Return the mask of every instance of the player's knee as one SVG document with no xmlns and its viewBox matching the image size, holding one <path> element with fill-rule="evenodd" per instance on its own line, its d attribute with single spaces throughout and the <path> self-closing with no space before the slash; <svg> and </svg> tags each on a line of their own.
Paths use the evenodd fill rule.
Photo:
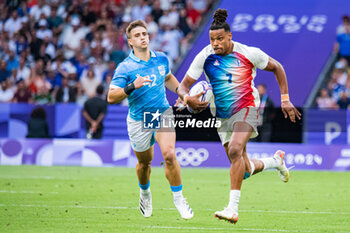
<svg viewBox="0 0 350 233">
<path fill-rule="evenodd" d="M 173 164 L 176 160 L 175 154 L 174 150 L 168 149 L 170 150 L 166 150 L 163 156 L 164 158 L 165 163 L 168 165 L 173 165 Z"/>
<path fill-rule="evenodd" d="M 234 142 L 235 143 L 230 143 L 228 146 L 228 154 L 232 161 L 233 160 L 238 158 L 242 158 L 241 157 L 243 153 L 243 148 L 244 150 L 243 144 L 238 143 Z"/>
<path fill-rule="evenodd" d="M 139 162 L 140 168 L 144 170 L 146 170 L 150 168 L 151 166 L 151 161 L 141 161 L 143 162 Z"/>
</svg>

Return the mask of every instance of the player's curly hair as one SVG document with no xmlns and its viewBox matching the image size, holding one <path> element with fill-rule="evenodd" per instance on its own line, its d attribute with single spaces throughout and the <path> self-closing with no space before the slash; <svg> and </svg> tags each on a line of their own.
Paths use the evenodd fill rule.
<svg viewBox="0 0 350 233">
<path fill-rule="evenodd" d="M 227 24 L 226 19 L 228 15 L 228 14 L 226 9 L 217 9 L 214 14 L 213 17 L 214 21 L 212 23 L 210 27 L 210 30 L 214 30 L 223 29 L 227 32 L 230 32 L 230 27 L 228 23 Z"/>
</svg>

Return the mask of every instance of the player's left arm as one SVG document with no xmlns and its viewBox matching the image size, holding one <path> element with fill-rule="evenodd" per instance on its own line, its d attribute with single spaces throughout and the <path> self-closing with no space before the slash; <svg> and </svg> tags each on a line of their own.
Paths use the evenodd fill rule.
<svg viewBox="0 0 350 233">
<path fill-rule="evenodd" d="M 175 93 L 177 93 L 177 88 L 179 87 L 179 83 L 175 76 L 171 73 L 169 73 L 165 78 L 165 86 L 171 91 Z"/>
<path fill-rule="evenodd" d="M 267 65 L 265 69 L 264 70 L 268 71 L 273 72 L 276 78 L 280 88 L 281 96 L 281 106 L 285 119 L 289 116 L 290 120 L 294 123 L 296 122 L 296 118 L 300 120 L 301 118 L 301 114 L 294 106 L 291 102 L 289 98 L 288 85 L 287 79 L 285 71 L 283 67 L 279 62 L 274 59 L 270 57 L 269 57 Z"/>
</svg>

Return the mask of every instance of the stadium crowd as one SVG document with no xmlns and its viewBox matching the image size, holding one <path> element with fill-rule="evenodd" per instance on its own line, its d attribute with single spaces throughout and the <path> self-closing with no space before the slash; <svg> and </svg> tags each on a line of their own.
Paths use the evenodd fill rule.
<svg viewBox="0 0 350 233">
<path fill-rule="evenodd" d="M 327 82 L 321 89 L 319 95 L 316 100 L 318 108 L 323 109 L 349 109 L 350 107 L 350 52 L 350 17 L 345 14 L 342 18 L 342 24 L 337 27 L 336 34 L 336 40 L 333 52 L 337 54 L 337 59 L 332 69 L 330 76 L 326 78 Z"/>
<path fill-rule="evenodd" d="M 116 67 L 128 54 L 130 50 L 125 33 L 125 29 L 129 22 L 138 19 L 144 20 L 147 24 L 151 42 L 150 49 L 166 52 L 172 64 L 179 62 L 182 55 L 187 52 L 194 34 L 201 22 L 201 16 L 207 12 L 213 5 L 214 0 L 140 0 L 136 1 L 118 0 L 21 0 L 6 1 L 2 0 L 0 4 L 1 11 L 0 16 L 0 102 L 20 102 L 42 104 L 75 102 L 81 105 L 89 98 L 94 96 L 98 85 L 108 86 Z"/>
</svg>

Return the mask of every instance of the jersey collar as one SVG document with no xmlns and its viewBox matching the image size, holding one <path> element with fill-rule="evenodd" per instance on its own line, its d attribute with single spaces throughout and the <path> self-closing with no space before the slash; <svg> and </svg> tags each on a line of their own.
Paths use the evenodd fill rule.
<svg viewBox="0 0 350 233">
<path fill-rule="evenodd" d="M 133 52 L 133 50 L 131 50 L 129 54 L 129 57 L 135 61 L 138 62 L 142 61 L 141 60 L 141 59 L 135 56 Z M 152 50 L 151 50 L 150 49 L 151 57 L 156 57 L 155 51 L 154 53 Z"/>
</svg>

